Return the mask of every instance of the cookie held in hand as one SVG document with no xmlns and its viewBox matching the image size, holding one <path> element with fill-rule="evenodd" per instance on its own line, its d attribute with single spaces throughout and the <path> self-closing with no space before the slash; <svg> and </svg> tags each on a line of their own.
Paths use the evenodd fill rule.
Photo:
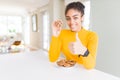
<svg viewBox="0 0 120 80">
<path fill-rule="evenodd" d="M 76 63 L 76 62 L 72 60 L 67 60 L 63 59 L 57 62 L 58 67 L 59 66 L 64 67 L 71 67 L 75 65 Z"/>
</svg>

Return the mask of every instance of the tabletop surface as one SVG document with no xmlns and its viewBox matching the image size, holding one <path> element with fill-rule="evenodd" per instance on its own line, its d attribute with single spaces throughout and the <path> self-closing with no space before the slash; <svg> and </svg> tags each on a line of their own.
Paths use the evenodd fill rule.
<svg viewBox="0 0 120 80">
<path fill-rule="evenodd" d="M 47 52 L 46 52 L 42 50 L 37 50 L 39 51 L 27 52 L 11 54 L 1 54 L 0 57 L 0 80 L 120 80 L 120 78 L 114 76 L 103 72 L 95 69 L 89 70 L 84 69 L 83 67 L 77 64 L 73 67 L 69 68 L 63 68 L 59 67 L 54 63 L 50 63 L 48 59 Z"/>
</svg>

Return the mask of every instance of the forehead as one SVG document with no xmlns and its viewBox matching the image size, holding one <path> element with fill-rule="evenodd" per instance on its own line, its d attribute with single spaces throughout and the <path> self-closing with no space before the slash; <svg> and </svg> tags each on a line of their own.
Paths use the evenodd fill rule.
<svg viewBox="0 0 120 80">
<path fill-rule="evenodd" d="M 77 15 L 75 16 L 79 15 L 78 16 L 82 15 L 81 12 L 75 9 L 69 9 L 66 14 L 65 16 L 72 16 Z"/>
</svg>

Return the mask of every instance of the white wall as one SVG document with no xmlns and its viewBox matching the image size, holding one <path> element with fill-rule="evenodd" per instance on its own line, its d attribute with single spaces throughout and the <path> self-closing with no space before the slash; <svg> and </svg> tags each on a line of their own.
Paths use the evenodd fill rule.
<svg viewBox="0 0 120 80">
<path fill-rule="evenodd" d="M 120 0 L 91 0 L 91 24 L 92 30 L 96 31 L 98 33 L 99 37 L 99 45 L 97 59 L 97 64 L 96 68 L 105 72 L 107 72 L 120 77 L 120 61 L 119 63 L 120 59 L 120 30 L 119 32 L 120 28 L 120 8 L 119 10 L 120 4 Z"/>
<path fill-rule="evenodd" d="M 43 25 L 41 24 L 43 24 L 41 20 L 43 19 L 41 19 L 42 17 L 41 12 L 47 10 L 50 18 L 50 24 L 49 24 L 51 28 L 51 24 L 54 20 L 59 19 L 63 19 L 61 20 L 65 21 L 63 17 L 64 17 L 64 0 L 51 0 L 48 5 L 47 3 L 45 6 L 41 7 L 35 11 L 36 12 L 31 13 L 31 15 L 35 13 L 37 14 L 37 18 L 38 22 L 37 25 L 38 23 L 38 29 L 39 31 L 37 32 L 33 32 L 32 29 L 32 25 L 31 23 L 30 36 L 30 45 L 37 48 L 42 48 L 43 43 L 42 39 L 43 41 L 42 36 L 43 36 L 42 33 L 43 27 L 42 29 Z M 51 33 L 51 29 L 50 27 L 50 31 Z"/>
<path fill-rule="evenodd" d="M 31 17 L 31 21 L 30 19 L 31 24 L 30 25 L 30 45 L 35 48 L 40 48 L 40 36 L 41 38 L 40 34 L 39 29 L 38 29 L 40 25 L 38 25 L 39 23 L 38 22 L 40 22 L 39 17 L 39 15 L 37 11 L 36 13 L 33 14 L 37 14 L 37 28 L 37 32 L 33 32 L 32 29 L 32 14 Z"/>
</svg>

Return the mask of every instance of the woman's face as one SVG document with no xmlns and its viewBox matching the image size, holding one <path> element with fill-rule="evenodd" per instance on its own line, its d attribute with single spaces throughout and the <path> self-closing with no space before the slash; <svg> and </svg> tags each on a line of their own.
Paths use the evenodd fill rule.
<svg viewBox="0 0 120 80">
<path fill-rule="evenodd" d="M 66 20 L 68 25 L 71 30 L 71 31 L 75 31 L 76 32 L 80 31 L 82 24 L 83 18 L 81 12 L 78 11 L 74 9 L 69 9 L 66 14 L 65 17 L 66 15 Z"/>
</svg>

